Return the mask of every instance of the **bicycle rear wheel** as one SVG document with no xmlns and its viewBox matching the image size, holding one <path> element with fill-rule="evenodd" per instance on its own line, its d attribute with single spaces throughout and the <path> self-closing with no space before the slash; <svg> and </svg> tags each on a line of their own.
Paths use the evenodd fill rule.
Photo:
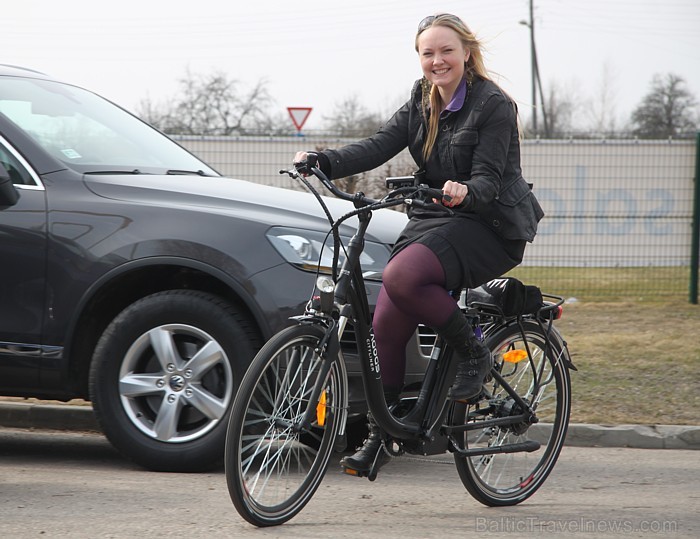
<svg viewBox="0 0 700 539">
<path fill-rule="evenodd" d="M 517 324 L 510 325 L 488 336 L 485 343 L 492 351 L 496 367 L 505 381 L 528 403 L 534 408 L 538 419 L 537 423 L 522 422 L 509 425 L 478 427 L 485 420 L 519 415 L 524 411 L 495 379 L 488 386 L 491 396 L 488 400 L 472 405 L 457 402 L 453 405 L 451 421 L 453 425 L 473 424 L 478 428 L 461 434 L 457 444 L 462 448 L 489 448 L 531 441 L 540 442 L 540 448 L 533 452 L 500 453 L 480 456 L 464 457 L 455 453 L 455 462 L 461 479 L 467 490 L 476 499 L 487 506 L 505 506 L 518 504 L 533 495 L 544 482 L 554 466 L 562 448 L 567 430 L 571 404 L 570 375 L 565 361 L 567 352 L 560 339 L 553 334 L 549 342 L 540 325 L 535 320 L 523 320 L 523 332 Z"/>
<path fill-rule="evenodd" d="M 306 410 L 323 361 L 316 351 L 325 331 L 318 326 L 300 325 L 284 330 L 272 338 L 259 352 L 245 375 L 235 399 L 227 434 L 225 454 L 225 471 L 230 497 L 239 514 L 249 522 L 257 526 L 270 526 L 284 523 L 301 511 L 311 498 L 323 479 L 342 420 L 342 405 L 346 397 L 345 372 L 340 361 L 334 361 L 323 383 L 323 392 L 315 405 L 316 413 L 311 430 L 301 431 L 294 428 L 300 421 Z"/>
</svg>

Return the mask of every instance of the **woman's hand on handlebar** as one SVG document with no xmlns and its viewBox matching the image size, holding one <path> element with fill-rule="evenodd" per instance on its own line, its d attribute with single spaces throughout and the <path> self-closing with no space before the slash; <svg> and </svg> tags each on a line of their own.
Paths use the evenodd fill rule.
<svg viewBox="0 0 700 539">
<path fill-rule="evenodd" d="M 440 200 L 433 200 L 437 203 L 442 203 L 443 205 L 451 208 L 460 205 L 464 200 L 468 192 L 468 188 L 465 184 L 457 182 L 448 179 L 443 186 L 442 190 L 443 192 L 443 198 Z"/>
<path fill-rule="evenodd" d="M 294 167 L 298 172 L 304 176 L 310 175 L 312 167 L 316 167 L 318 163 L 318 154 L 314 152 L 300 151 L 295 154 L 293 162 Z"/>
<path fill-rule="evenodd" d="M 308 152 L 304 151 L 300 151 L 295 154 L 295 156 L 292 162 L 296 165 L 297 163 L 301 163 L 306 161 L 308 156 Z"/>
</svg>

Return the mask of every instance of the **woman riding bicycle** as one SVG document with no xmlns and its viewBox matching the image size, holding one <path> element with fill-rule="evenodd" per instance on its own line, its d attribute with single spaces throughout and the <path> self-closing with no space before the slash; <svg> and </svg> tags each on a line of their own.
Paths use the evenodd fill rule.
<svg viewBox="0 0 700 539">
<path fill-rule="evenodd" d="M 448 396 L 455 401 L 478 398 L 493 361 L 489 352 L 478 339 L 449 291 L 478 286 L 505 273 L 522 262 L 526 242 L 534 240 L 538 221 L 545 215 L 521 173 L 516 104 L 487 75 L 479 42 L 461 19 L 448 13 L 423 18 L 418 27 L 415 43 L 424 77 L 415 83 L 410 98 L 375 135 L 335 150 L 296 153 L 295 162 L 316 165 L 333 180 L 378 167 L 407 147 L 418 166 L 420 182 L 442 190 L 447 197 L 439 202 L 452 209 L 455 215 L 447 217 L 444 212 L 422 208 L 409 208 L 410 220 L 395 245 L 392 256 L 383 273 L 383 285 L 377 301 L 373 324 L 385 395 L 388 405 L 397 402 L 404 383 L 406 345 L 420 323 L 435 329 L 461 358 L 456 378 Z M 369 436 L 360 451 L 341 460 L 344 467 L 367 473 L 381 448 L 380 430 L 369 414 Z M 375 466 L 380 467 L 388 457 L 380 455 Z"/>
</svg>

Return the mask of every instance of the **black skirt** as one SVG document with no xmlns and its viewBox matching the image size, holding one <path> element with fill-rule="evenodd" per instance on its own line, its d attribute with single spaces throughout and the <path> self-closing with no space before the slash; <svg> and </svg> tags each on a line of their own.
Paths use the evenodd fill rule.
<svg viewBox="0 0 700 539">
<path fill-rule="evenodd" d="M 426 245 L 437 255 L 445 273 L 447 290 L 454 290 L 465 288 L 474 288 L 505 273 L 522 262 L 526 240 L 510 240 L 502 238 L 482 223 L 474 216 L 457 215 L 452 217 L 412 217 L 402 232 L 394 247 L 392 256 L 410 244 L 416 242 Z"/>
</svg>

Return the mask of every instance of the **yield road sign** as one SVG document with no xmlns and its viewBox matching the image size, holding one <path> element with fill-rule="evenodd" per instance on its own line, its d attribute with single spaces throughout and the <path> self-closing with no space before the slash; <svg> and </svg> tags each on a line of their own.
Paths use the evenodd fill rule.
<svg viewBox="0 0 700 539">
<path fill-rule="evenodd" d="M 288 112 L 297 130 L 300 131 L 308 118 L 312 110 L 312 107 L 287 107 Z"/>
</svg>

